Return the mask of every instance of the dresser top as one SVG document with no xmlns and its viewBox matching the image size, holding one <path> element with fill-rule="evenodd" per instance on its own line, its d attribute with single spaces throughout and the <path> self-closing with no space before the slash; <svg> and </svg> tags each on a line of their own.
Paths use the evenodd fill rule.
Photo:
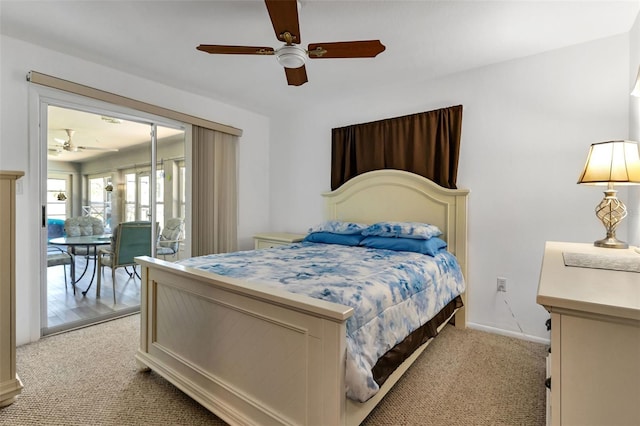
<svg viewBox="0 0 640 426">
<path fill-rule="evenodd" d="M 23 171 L 18 171 L 0 170 L 0 178 L 5 179 L 17 179 L 25 175 Z"/>
<path fill-rule="evenodd" d="M 591 244 L 555 242 L 546 242 L 536 302 L 548 309 L 563 309 L 624 318 L 640 321 L 640 273 L 581 267 L 565 266 L 563 253 L 580 253 L 607 256 L 624 256 L 640 262 L 640 254 L 632 249 L 612 249 L 595 247 Z"/>
</svg>

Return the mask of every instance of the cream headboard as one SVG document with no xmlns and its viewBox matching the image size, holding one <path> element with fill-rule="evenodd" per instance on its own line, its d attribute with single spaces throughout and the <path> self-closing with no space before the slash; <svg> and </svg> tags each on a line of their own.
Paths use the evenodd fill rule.
<svg viewBox="0 0 640 426">
<path fill-rule="evenodd" d="M 456 255 L 465 276 L 467 263 L 467 206 L 468 190 L 444 188 L 421 176 L 408 172 L 398 170 L 384 169 L 369 172 L 356 176 L 334 191 L 322 194 L 325 199 L 325 218 L 329 219 L 358 222 L 368 224 L 380 221 L 407 221 L 429 223 L 438 226 L 444 234 L 442 238 L 447 241 L 449 251 Z"/>
</svg>

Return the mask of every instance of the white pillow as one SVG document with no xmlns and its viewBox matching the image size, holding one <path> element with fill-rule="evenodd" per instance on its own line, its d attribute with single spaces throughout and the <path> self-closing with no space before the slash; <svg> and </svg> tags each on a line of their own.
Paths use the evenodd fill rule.
<svg viewBox="0 0 640 426">
<path fill-rule="evenodd" d="M 428 239 L 442 235 L 442 233 L 437 226 L 425 223 L 411 222 L 379 222 L 369 226 L 362 233 L 362 235 L 367 236 L 398 237 L 420 239 Z"/>
<path fill-rule="evenodd" d="M 329 220 L 324 222 L 309 229 L 308 233 L 323 232 L 328 232 L 338 234 L 360 234 L 369 225 L 357 223 L 333 220 Z"/>
</svg>

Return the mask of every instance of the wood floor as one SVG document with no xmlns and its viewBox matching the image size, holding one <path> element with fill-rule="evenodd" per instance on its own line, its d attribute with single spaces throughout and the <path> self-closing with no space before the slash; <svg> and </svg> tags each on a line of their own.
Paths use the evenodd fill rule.
<svg viewBox="0 0 640 426">
<path fill-rule="evenodd" d="M 116 268 L 116 305 L 113 304 L 113 290 L 111 275 L 111 269 L 107 267 L 103 269 L 100 297 L 96 297 L 97 277 L 92 275 L 94 264 L 93 260 L 88 260 L 80 256 L 76 256 L 76 278 L 80 277 L 87 264 L 87 271 L 76 285 L 75 296 L 70 277 L 70 267 L 66 266 L 67 283 L 66 288 L 64 276 L 65 267 L 61 265 L 47 268 L 47 323 L 43 325 L 42 334 L 45 335 L 79 327 L 139 311 L 140 299 L 140 279 L 136 276 L 130 277 L 125 268 Z M 85 297 L 82 293 L 88 286 L 93 276 L 93 282 Z M 128 270 L 133 271 L 130 266 Z"/>
</svg>

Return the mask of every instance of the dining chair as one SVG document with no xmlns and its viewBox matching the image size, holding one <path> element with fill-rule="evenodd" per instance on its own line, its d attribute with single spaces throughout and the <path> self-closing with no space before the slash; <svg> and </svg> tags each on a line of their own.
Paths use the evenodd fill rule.
<svg viewBox="0 0 640 426">
<path fill-rule="evenodd" d="M 112 241 L 110 246 L 102 247 L 98 248 L 97 263 L 98 269 L 97 290 L 97 297 L 100 297 L 102 272 L 105 266 L 110 267 L 112 273 L 113 295 L 114 306 L 116 303 L 116 269 L 122 267 L 133 266 L 134 272 L 129 274 L 132 279 L 134 277 L 135 269 L 136 264 L 134 258 L 138 256 L 151 256 L 151 222 L 143 221 L 135 222 L 124 222 L 117 225 L 114 229 L 112 235 Z"/>
<path fill-rule="evenodd" d="M 179 218 L 172 218 L 167 220 L 164 228 L 160 234 L 156 246 L 156 256 L 162 256 L 166 261 L 166 256 L 175 256 L 179 251 L 181 242 L 183 241 L 184 223 L 184 219 L 177 217 Z"/>
<path fill-rule="evenodd" d="M 66 265 L 69 265 L 71 270 L 71 277 L 73 290 L 75 295 L 76 290 L 75 285 L 75 265 L 73 255 L 59 247 L 51 245 L 47 247 L 47 267 L 60 266 L 61 264 L 64 268 L 64 272 L 65 288 L 67 288 L 67 276 Z"/>
<path fill-rule="evenodd" d="M 66 235 L 65 230 L 65 220 L 63 219 L 47 218 L 47 237 L 48 241 L 54 238 L 62 237 Z"/>
<path fill-rule="evenodd" d="M 65 288 L 67 288 L 67 273 L 66 266 L 69 265 L 71 272 L 71 278 L 74 294 L 75 296 L 75 262 L 72 254 L 64 250 L 61 246 L 49 245 L 47 248 L 47 267 L 50 267 L 63 265 L 64 271 Z M 64 227 L 65 227 L 65 220 L 61 219 L 49 218 L 47 220 L 47 240 L 49 241 L 54 238 L 62 237 L 66 235 Z"/>
</svg>

